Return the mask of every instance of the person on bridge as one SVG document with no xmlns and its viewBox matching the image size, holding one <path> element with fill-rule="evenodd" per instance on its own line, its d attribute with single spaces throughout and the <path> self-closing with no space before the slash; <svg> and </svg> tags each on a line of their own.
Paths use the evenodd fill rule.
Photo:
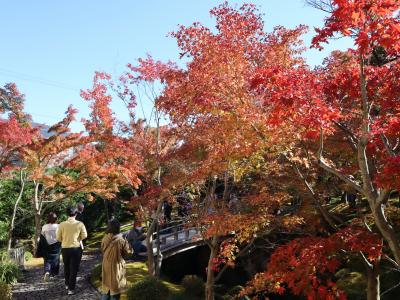
<svg viewBox="0 0 400 300">
<path fill-rule="evenodd" d="M 46 244 L 46 247 L 43 247 L 42 255 L 44 259 L 44 281 L 47 281 L 51 277 L 58 275 L 59 271 L 61 246 L 60 242 L 57 241 L 56 236 L 57 231 L 59 226 L 57 223 L 57 216 L 54 212 L 50 212 L 47 217 L 47 224 L 43 225 L 41 233 L 46 242 L 41 244 Z"/>
<path fill-rule="evenodd" d="M 120 300 L 120 294 L 126 289 L 127 283 L 125 275 L 125 261 L 123 257 L 131 253 L 131 248 L 127 240 L 123 238 L 122 234 L 120 234 L 120 223 L 115 218 L 114 220 L 109 221 L 106 236 L 102 239 L 101 250 L 103 255 L 102 268 L 102 295 L 101 300 Z"/>
<path fill-rule="evenodd" d="M 141 227 L 141 222 L 137 221 L 136 220 L 133 224 L 133 228 L 127 233 L 126 238 L 129 243 L 130 244 L 134 251 L 134 258 L 138 258 L 139 253 L 147 251 L 147 247 L 141 243 L 143 242 L 141 241 L 145 240 L 146 236 L 143 232 L 143 227 Z"/>
<path fill-rule="evenodd" d="M 81 241 L 87 238 L 87 234 L 85 226 L 82 222 L 76 220 L 77 211 L 75 207 L 69 206 L 66 211 L 68 219 L 60 224 L 56 236 L 57 240 L 61 242 L 63 262 L 64 262 L 64 266 L 65 284 L 68 291 L 68 295 L 72 295 L 75 294 L 76 279 L 79 268 L 80 261 L 81 255 Z"/>
</svg>

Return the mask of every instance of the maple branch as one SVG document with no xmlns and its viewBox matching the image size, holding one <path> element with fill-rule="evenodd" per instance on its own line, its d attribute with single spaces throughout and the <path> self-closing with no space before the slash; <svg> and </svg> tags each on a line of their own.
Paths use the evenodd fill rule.
<svg viewBox="0 0 400 300">
<path fill-rule="evenodd" d="M 308 181 L 298 167 L 296 163 L 292 162 L 287 155 L 284 154 L 284 156 L 292 166 L 296 172 L 303 181 L 304 184 L 311 195 L 313 200 L 319 212 L 322 216 L 324 220 L 328 223 L 328 225 L 334 229 L 338 228 L 337 227 L 335 223 L 332 219 L 329 213 L 321 204 L 316 196 L 316 195 L 312 187 Z"/>
<path fill-rule="evenodd" d="M 359 166 L 361 173 L 363 183 L 363 187 L 366 195 L 370 201 L 375 198 L 376 192 L 372 182 L 368 162 L 366 150 L 369 141 L 370 127 L 370 111 L 368 95 L 367 90 L 367 84 L 365 72 L 364 59 L 363 55 L 360 55 L 360 83 L 362 103 L 362 111 L 363 115 L 361 121 L 361 135 L 359 139 L 357 157 Z"/>
<path fill-rule="evenodd" d="M 384 145 L 386 150 L 391 157 L 395 156 L 395 152 L 392 147 L 391 148 L 390 142 L 386 136 L 386 135 L 382 133 L 383 134 L 380 134 L 381 139 Z"/>
<path fill-rule="evenodd" d="M 378 197 L 376 201 L 377 206 L 379 206 L 384 204 L 389 200 L 390 192 L 392 192 L 388 189 L 384 189 L 382 190 L 381 190 Z"/>
<path fill-rule="evenodd" d="M 338 170 L 328 165 L 324 159 L 322 154 L 324 145 L 323 142 L 323 131 L 321 127 L 320 140 L 320 147 L 317 153 L 318 160 L 318 164 L 325 170 L 329 173 L 333 174 L 334 175 L 348 184 L 356 190 L 362 194 L 364 194 L 364 192 L 363 188 L 354 181 L 347 176 L 343 174 Z"/>
<path fill-rule="evenodd" d="M 393 150 L 396 154 L 400 148 L 400 140 L 398 137 L 396 140 L 396 144 L 394 145 Z"/>
<path fill-rule="evenodd" d="M 386 289 L 384 292 L 380 293 L 380 295 L 381 297 L 393 290 L 400 286 L 400 282 L 390 288 Z"/>
<path fill-rule="evenodd" d="M 330 14 L 334 11 L 333 3 L 332 0 L 305 0 L 305 3 L 310 6 L 317 9 Z"/>
<path fill-rule="evenodd" d="M 395 260 L 391 258 L 387 255 L 385 254 L 383 257 L 387 260 L 392 264 L 395 266 L 396 270 L 400 270 L 400 266 Z"/>
<path fill-rule="evenodd" d="M 241 250 L 240 251 L 236 256 L 236 258 L 238 258 L 242 256 L 244 254 L 253 246 L 255 239 L 254 237 L 245 247 Z M 215 278 L 214 282 L 218 282 L 222 276 L 223 274 L 229 266 L 227 265 L 229 264 L 225 264 L 223 268 L 219 271 L 217 276 Z"/>
<path fill-rule="evenodd" d="M 361 251 L 359 251 L 359 253 L 362 258 L 363 263 L 365 264 L 368 269 L 372 269 L 373 267 L 373 266 L 368 260 L 364 253 Z"/>
<path fill-rule="evenodd" d="M 353 150 L 356 151 L 357 151 L 357 146 L 358 140 L 354 133 L 346 126 L 343 124 L 339 122 L 335 121 L 332 122 L 337 126 L 344 132 L 348 135 L 349 139 L 349 143 Z"/>
</svg>

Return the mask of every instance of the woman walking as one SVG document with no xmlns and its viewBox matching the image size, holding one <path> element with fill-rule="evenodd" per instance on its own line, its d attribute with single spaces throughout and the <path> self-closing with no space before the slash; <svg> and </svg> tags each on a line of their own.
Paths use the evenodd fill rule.
<svg viewBox="0 0 400 300">
<path fill-rule="evenodd" d="M 59 226 L 57 223 L 57 216 L 54 212 L 50 212 L 47 217 L 47 224 L 43 225 L 42 229 L 41 234 L 45 239 L 46 247 L 43 247 L 44 269 L 45 274 L 44 275 L 44 280 L 47 281 L 51 277 L 58 275 L 59 271 L 60 261 L 61 243 L 57 241 L 56 236 L 57 231 Z"/>
<path fill-rule="evenodd" d="M 120 295 L 126 288 L 127 283 L 125 275 L 125 261 L 122 257 L 131 253 L 131 249 L 128 242 L 124 239 L 120 233 L 120 224 L 115 218 L 108 223 L 107 235 L 103 239 L 101 245 L 101 250 L 103 254 L 102 269 L 102 296 L 101 300 L 120 300 Z"/>
</svg>

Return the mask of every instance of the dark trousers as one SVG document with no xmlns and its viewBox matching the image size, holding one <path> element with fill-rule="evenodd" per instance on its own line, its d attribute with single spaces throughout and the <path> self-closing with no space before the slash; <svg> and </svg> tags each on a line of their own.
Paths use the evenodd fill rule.
<svg viewBox="0 0 400 300">
<path fill-rule="evenodd" d="M 51 277 L 59 274 L 59 267 L 60 263 L 59 258 L 58 258 L 54 260 L 50 260 L 44 259 L 44 269 L 45 273 L 49 273 Z"/>
<path fill-rule="evenodd" d="M 77 272 L 78 272 L 80 262 L 81 252 L 81 248 L 79 247 L 77 248 L 62 248 L 62 254 L 64 265 L 65 285 L 68 286 L 69 290 L 74 290 L 76 285 Z"/>
<path fill-rule="evenodd" d="M 52 276 L 58 275 L 59 271 L 60 259 L 59 260 L 61 249 L 61 244 L 59 243 L 55 243 L 53 244 L 48 246 L 46 255 L 44 257 L 44 269 L 45 273 L 48 272 Z"/>
</svg>

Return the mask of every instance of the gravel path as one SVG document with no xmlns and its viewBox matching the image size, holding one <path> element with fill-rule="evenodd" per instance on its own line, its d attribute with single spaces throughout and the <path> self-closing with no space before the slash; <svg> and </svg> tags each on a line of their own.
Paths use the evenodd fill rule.
<svg viewBox="0 0 400 300">
<path fill-rule="evenodd" d="M 100 255 L 91 253 L 89 254 L 84 254 L 82 260 L 77 280 L 76 295 L 68 296 L 65 288 L 63 276 L 63 266 L 61 263 L 60 275 L 57 279 L 53 279 L 47 282 L 43 282 L 43 267 L 33 267 L 24 272 L 22 280 L 13 286 L 13 300 L 62 300 L 66 299 L 71 300 L 96 300 L 100 299 L 100 295 L 96 289 L 91 285 L 89 279 L 92 268 L 100 261 Z"/>
</svg>

